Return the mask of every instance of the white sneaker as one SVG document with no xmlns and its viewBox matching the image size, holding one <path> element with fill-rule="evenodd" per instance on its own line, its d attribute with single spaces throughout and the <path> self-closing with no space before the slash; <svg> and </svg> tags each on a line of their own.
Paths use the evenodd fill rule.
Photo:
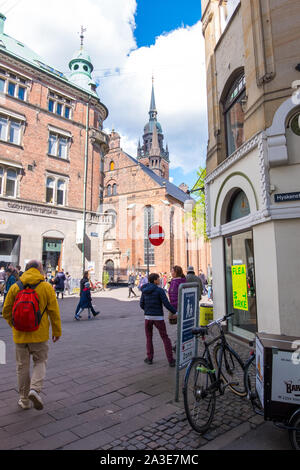
<svg viewBox="0 0 300 470">
<path fill-rule="evenodd" d="M 31 408 L 31 404 L 28 400 L 28 403 L 25 402 L 21 399 L 19 399 L 18 404 L 23 410 L 27 410 Z"/>
<path fill-rule="evenodd" d="M 28 397 L 32 402 L 35 409 L 40 410 L 42 410 L 44 406 L 43 403 L 43 402 L 39 394 L 34 390 L 30 390 Z"/>
</svg>

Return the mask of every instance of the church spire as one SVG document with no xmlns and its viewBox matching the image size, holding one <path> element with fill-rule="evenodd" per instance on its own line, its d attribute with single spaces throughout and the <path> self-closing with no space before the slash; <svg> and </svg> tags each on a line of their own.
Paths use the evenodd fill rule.
<svg viewBox="0 0 300 470">
<path fill-rule="evenodd" d="M 149 155 L 150 155 L 150 157 L 154 156 L 155 157 L 160 157 L 161 152 L 159 144 L 157 128 L 155 125 L 153 129 L 152 139 L 152 143 Z"/>
<path fill-rule="evenodd" d="M 157 112 L 155 100 L 154 83 L 154 76 L 152 76 L 152 90 L 150 108 L 149 113 L 150 117 L 150 121 L 156 120 L 157 118 Z"/>
</svg>

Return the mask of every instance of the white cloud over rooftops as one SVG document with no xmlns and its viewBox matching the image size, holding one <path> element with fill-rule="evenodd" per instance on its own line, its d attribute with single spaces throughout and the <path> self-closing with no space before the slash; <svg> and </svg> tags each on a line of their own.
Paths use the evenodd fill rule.
<svg viewBox="0 0 300 470">
<path fill-rule="evenodd" d="M 144 125 L 147 124 L 150 101 L 152 73 L 155 77 L 155 90 L 158 115 L 170 152 L 171 168 L 179 168 L 185 173 L 204 165 L 207 140 L 205 70 L 204 45 L 200 21 L 191 27 L 182 27 L 158 37 L 152 46 L 138 48 L 134 37 L 136 0 L 85 0 L 85 2 L 74 0 L 43 2 L 36 0 L 28 0 L 20 3 L 12 13 L 8 12 L 5 27 L 5 32 L 26 44 L 44 58 L 46 63 L 67 74 L 69 61 L 80 45 L 79 33 L 81 25 L 87 28 L 85 35 L 85 48 L 91 57 L 94 67 L 94 79 L 100 83 L 98 91 L 102 101 L 107 107 L 110 114 L 104 125 L 107 129 L 113 128 L 122 136 L 121 147 L 135 158 L 138 139 L 142 138 Z"/>
</svg>

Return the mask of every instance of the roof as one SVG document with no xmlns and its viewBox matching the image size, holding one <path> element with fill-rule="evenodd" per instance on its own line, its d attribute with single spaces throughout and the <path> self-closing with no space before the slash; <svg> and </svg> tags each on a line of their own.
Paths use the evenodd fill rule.
<svg viewBox="0 0 300 470">
<path fill-rule="evenodd" d="M 190 196 L 168 180 L 159 176 L 149 168 L 141 163 L 133 157 L 128 154 L 124 152 L 135 164 L 140 165 L 141 169 L 151 178 L 158 184 L 162 187 L 165 187 L 168 195 L 173 197 L 183 203 L 188 200 L 194 199 L 190 197 Z"/>
<path fill-rule="evenodd" d="M 88 93 L 99 99 L 99 97 L 96 92 L 86 90 L 72 81 L 66 76 L 61 72 L 45 63 L 43 58 L 42 58 L 35 52 L 20 41 L 17 40 L 4 33 L 0 33 L 0 51 L 8 54 L 41 70 L 70 85 L 71 85 L 80 90 Z"/>
</svg>

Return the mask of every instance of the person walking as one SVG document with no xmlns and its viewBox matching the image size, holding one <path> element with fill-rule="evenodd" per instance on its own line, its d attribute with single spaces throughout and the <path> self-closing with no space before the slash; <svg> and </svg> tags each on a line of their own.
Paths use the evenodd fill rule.
<svg viewBox="0 0 300 470">
<path fill-rule="evenodd" d="M 65 287 L 64 285 L 65 289 L 65 292 L 68 292 L 69 297 L 71 294 L 71 283 L 72 279 L 71 275 L 67 272 L 66 271 Z"/>
<path fill-rule="evenodd" d="M 148 278 L 146 274 L 143 274 L 141 277 L 139 284 L 139 287 L 138 287 L 141 292 L 142 287 L 148 283 Z"/>
<path fill-rule="evenodd" d="M 90 278 L 89 271 L 85 271 L 83 277 L 80 282 L 80 297 L 81 295 L 86 283 L 90 281 Z"/>
<path fill-rule="evenodd" d="M 57 299 L 59 298 L 59 294 L 60 292 L 63 300 L 64 296 L 65 284 L 66 277 L 63 270 L 62 270 L 57 273 L 54 283 L 55 283 L 55 289 L 57 297 Z"/>
<path fill-rule="evenodd" d="M 169 302 L 165 292 L 160 286 L 160 278 L 158 274 L 153 273 L 149 275 L 149 283 L 142 287 L 142 295 L 140 301 L 140 306 L 143 311 L 144 309 L 145 321 L 145 328 L 146 340 L 147 356 L 144 362 L 150 365 L 153 363 L 154 352 L 153 343 L 153 327 L 155 326 L 158 330 L 164 345 L 166 356 L 170 367 L 174 367 L 176 362 L 173 357 L 171 341 L 167 333 L 164 317 L 163 306 L 174 315 L 178 314 L 176 310 Z"/>
<path fill-rule="evenodd" d="M 203 288 L 201 279 L 197 276 L 195 274 L 194 268 L 191 266 L 189 266 L 187 271 L 186 282 L 191 283 L 197 283 L 199 287 L 199 301 L 201 300 L 202 296 Z"/>
<path fill-rule="evenodd" d="M 54 344 L 59 340 L 62 334 L 59 308 L 54 291 L 50 284 L 44 281 L 44 277 L 42 263 L 36 260 L 30 260 L 26 266 L 25 273 L 21 276 L 20 282 L 13 284 L 7 294 L 3 309 L 3 316 L 12 329 L 16 353 L 18 388 L 20 397 L 17 404 L 24 410 L 30 409 L 32 402 L 35 409 L 42 410 L 44 406 L 42 399 L 40 395 L 45 377 L 48 354 L 49 328 L 51 322 L 52 330 L 52 340 Z M 17 304 L 17 295 L 22 293 L 22 286 L 28 286 L 33 288 L 38 298 L 39 309 L 41 313 L 41 320 L 38 329 L 34 331 L 25 332 L 15 328 L 14 325 L 16 318 L 13 314 L 13 309 Z M 31 355 L 33 359 L 33 369 L 31 379 L 30 376 L 30 359 Z"/>
<path fill-rule="evenodd" d="M 171 305 L 178 311 L 178 299 L 179 287 L 181 284 L 186 282 L 186 279 L 183 272 L 182 268 L 179 266 L 174 266 L 171 273 L 172 278 L 170 284 L 170 286 L 168 292 Z"/>
<path fill-rule="evenodd" d="M 200 269 L 199 274 L 199 278 L 201 279 L 203 290 L 203 295 L 206 295 L 207 293 L 207 289 L 206 287 L 207 283 L 207 279 L 202 269 Z"/>
<path fill-rule="evenodd" d="M 82 291 L 79 302 L 76 309 L 75 316 L 74 318 L 79 322 L 81 318 L 80 314 L 84 309 L 88 309 L 88 319 L 91 319 L 90 310 L 95 318 L 100 312 L 95 310 L 92 304 L 91 291 L 89 282 L 86 282 Z"/>
<path fill-rule="evenodd" d="M 9 265 L 6 269 L 6 279 L 4 291 L 4 302 L 5 300 L 7 295 L 12 285 L 14 285 L 19 279 L 18 273 L 16 269 L 11 265 Z"/>
<path fill-rule="evenodd" d="M 131 292 L 134 296 L 135 297 L 137 297 L 136 293 L 134 292 L 135 282 L 135 277 L 133 273 L 130 273 L 128 281 L 129 293 L 128 298 L 132 297 L 131 296 Z"/>
</svg>

